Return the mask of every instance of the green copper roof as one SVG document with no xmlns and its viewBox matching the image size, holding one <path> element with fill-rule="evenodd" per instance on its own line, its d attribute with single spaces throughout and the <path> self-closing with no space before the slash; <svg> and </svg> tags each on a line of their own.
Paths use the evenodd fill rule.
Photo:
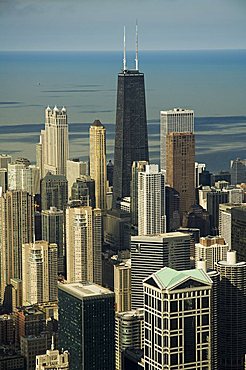
<svg viewBox="0 0 246 370">
<path fill-rule="evenodd" d="M 195 269 L 179 271 L 166 267 L 163 268 L 150 276 L 157 282 L 160 287 L 161 288 L 166 289 L 170 289 L 174 287 L 180 283 L 180 284 L 184 281 L 191 279 L 206 284 L 212 284 L 212 281 L 206 273 L 201 269 Z M 145 280 L 146 282 L 149 278 Z"/>
</svg>

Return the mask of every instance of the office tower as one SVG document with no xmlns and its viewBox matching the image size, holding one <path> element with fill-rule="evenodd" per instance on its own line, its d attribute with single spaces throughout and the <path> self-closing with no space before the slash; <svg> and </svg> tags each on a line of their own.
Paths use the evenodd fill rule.
<svg viewBox="0 0 246 370">
<path fill-rule="evenodd" d="M 68 199 L 68 184 L 65 176 L 61 175 L 54 175 L 48 172 L 45 177 L 41 181 L 41 207 L 43 211 L 51 208 L 49 207 L 56 207 L 57 209 L 64 210 L 66 206 Z"/>
<path fill-rule="evenodd" d="M 231 204 L 228 203 L 224 204 L 219 204 L 219 235 L 224 238 L 225 242 L 228 244 L 229 248 L 230 250 L 232 246 L 231 240 L 232 234 L 232 209 L 245 206 L 245 204 Z"/>
<path fill-rule="evenodd" d="M 165 185 L 164 174 L 161 172 L 159 172 L 158 165 L 146 165 L 145 172 L 139 172 L 138 177 L 138 235 L 147 235 L 163 233 L 166 231 L 165 201 Z"/>
<path fill-rule="evenodd" d="M 111 160 L 109 160 L 106 167 L 107 175 L 107 180 L 110 187 L 113 186 L 113 179 L 114 165 Z"/>
<path fill-rule="evenodd" d="M 67 282 L 73 282 L 80 281 L 83 283 L 90 281 L 101 285 L 102 279 L 102 263 L 101 259 L 102 243 L 102 215 L 100 209 L 93 209 L 88 206 L 84 207 L 71 204 L 66 211 L 66 253 L 67 275 Z"/>
<path fill-rule="evenodd" d="M 200 235 L 202 236 L 206 236 L 210 234 L 210 228 L 211 230 L 210 223 L 210 216 L 208 212 L 199 205 L 197 204 L 193 204 L 195 205 L 191 206 L 187 213 L 186 212 L 183 216 L 183 226 L 187 228 L 198 228 L 200 231 Z"/>
<path fill-rule="evenodd" d="M 25 366 L 26 364 L 25 370 L 34 370 L 36 366 L 36 356 L 41 354 L 45 354 L 46 351 L 50 346 L 51 339 L 47 332 L 45 332 L 38 336 L 31 336 L 21 337 L 20 340 L 20 347 L 22 356 L 25 358 Z"/>
<path fill-rule="evenodd" d="M 33 165 L 26 166 L 24 163 L 18 163 L 14 162 L 8 164 L 8 186 L 9 190 L 19 190 L 26 191 L 30 194 L 34 195 L 40 193 L 40 173 L 39 168 Z"/>
<path fill-rule="evenodd" d="M 131 274 L 132 296 L 132 309 L 140 308 L 143 307 L 143 296 L 142 281 L 153 273 L 166 266 L 179 270 L 190 269 L 190 255 L 191 239 L 190 235 L 178 232 L 173 232 L 164 234 L 149 236 L 135 236 L 131 238 Z"/>
<path fill-rule="evenodd" d="M 14 329 L 15 323 L 14 316 L 5 314 L 6 315 L 0 315 L 0 346 L 5 345 L 14 344 L 15 340 L 14 335 Z"/>
<path fill-rule="evenodd" d="M 4 168 L 6 169 L 8 168 L 8 164 L 12 162 L 12 157 L 10 155 L 6 154 L 0 154 L 0 168 Z"/>
<path fill-rule="evenodd" d="M 212 182 L 212 175 L 208 170 L 204 170 L 200 175 L 200 184 L 203 186 L 211 186 Z"/>
<path fill-rule="evenodd" d="M 106 193 L 107 183 L 106 160 L 106 129 L 99 120 L 95 120 L 93 124 L 90 127 L 90 174 L 91 178 L 95 180 L 95 187 L 96 207 L 104 210 L 106 209 Z"/>
<path fill-rule="evenodd" d="M 196 188 L 200 186 L 201 185 L 200 180 L 200 174 L 202 174 L 206 168 L 206 164 L 202 163 L 195 162 L 195 186 Z"/>
<path fill-rule="evenodd" d="M 37 241 L 34 243 L 22 244 L 22 275 L 23 297 L 23 304 L 26 305 L 55 301 L 57 300 L 57 244 L 50 244 L 46 241 Z"/>
<path fill-rule="evenodd" d="M 79 283 L 59 284 L 58 290 L 59 320 L 59 348 L 66 348 L 70 354 L 70 368 L 80 370 L 114 370 L 115 363 L 114 332 L 115 324 L 114 301 L 114 293 L 107 289 L 95 284 L 83 285 Z"/>
<path fill-rule="evenodd" d="M 59 350 L 55 350 L 54 345 L 54 343 L 52 343 L 51 348 L 47 350 L 45 354 L 36 356 L 36 370 L 43 370 L 47 369 L 58 370 L 69 370 L 69 355 L 68 351 L 61 350 L 63 351 L 60 352 Z"/>
<path fill-rule="evenodd" d="M 46 320 L 45 313 L 36 307 L 38 306 L 31 306 L 25 307 L 21 306 L 23 307 L 18 307 L 15 313 L 16 321 L 17 342 L 21 341 L 20 340 L 20 337 L 24 337 L 33 336 L 35 337 L 40 335 L 40 334 L 46 330 Z"/>
<path fill-rule="evenodd" d="M 166 179 L 166 183 L 172 187 L 179 192 L 180 196 L 180 213 L 182 218 L 183 214 L 188 211 L 191 206 L 195 203 L 194 169 L 195 155 L 195 138 L 193 133 L 188 133 L 172 132 L 165 135 L 165 140 L 166 152 L 165 157 Z"/>
<path fill-rule="evenodd" d="M 205 209 L 206 211 L 207 209 L 207 193 L 211 192 L 212 190 L 210 186 L 202 186 L 202 188 L 198 190 L 199 205 Z"/>
<path fill-rule="evenodd" d="M 181 133 L 194 133 L 194 111 L 185 109 L 177 108 L 172 109 L 174 110 L 162 111 L 160 113 L 160 150 L 161 166 L 161 170 L 166 170 L 167 162 L 166 156 L 168 152 L 167 145 L 167 135 L 172 132 Z M 194 171 L 195 165 L 193 162 L 193 179 L 194 177 Z"/>
<path fill-rule="evenodd" d="M 231 209 L 231 239 L 232 249 L 236 251 L 237 251 L 238 261 L 246 261 L 246 245 L 245 241 L 246 235 L 246 205 L 242 205 L 242 206 L 235 207 Z"/>
<path fill-rule="evenodd" d="M 231 189 L 228 189 L 228 202 L 232 204 L 238 204 L 243 203 L 244 197 L 244 193 L 243 189 L 239 188 L 235 188 Z"/>
<path fill-rule="evenodd" d="M 131 260 L 127 260 L 126 262 L 122 262 L 116 265 L 114 265 L 114 283 L 115 303 L 115 311 L 116 313 L 129 311 L 131 310 Z"/>
<path fill-rule="evenodd" d="M 67 161 L 67 172 L 66 176 L 68 181 L 68 198 L 72 197 L 71 196 L 72 187 L 77 178 L 80 178 L 80 176 L 85 175 L 87 175 L 87 163 L 79 160 L 77 157 L 76 159 L 68 160 Z"/>
<path fill-rule="evenodd" d="M 138 178 L 139 172 L 145 172 L 145 168 L 148 163 L 147 161 L 133 161 L 132 166 L 131 187 L 130 197 L 131 199 L 131 221 L 132 225 L 137 226 L 138 224 Z"/>
<path fill-rule="evenodd" d="M 165 188 L 165 201 L 166 221 L 166 231 L 169 232 L 177 230 L 180 226 L 180 196 L 178 192 L 173 188 L 167 185 Z"/>
<path fill-rule="evenodd" d="M 17 278 L 12 278 L 10 281 L 10 283 L 12 287 L 12 311 L 14 312 L 17 308 L 18 307 L 22 306 L 23 299 L 22 296 L 22 280 Z"/>
<path fill-rule="evenodd" d="M 141 308 L 136 310 L 129 311 L 127 312 L 117 313 L 115 319 L 115 370 L 123 370 L 122 361 L 122 352 L 128 348 L 135 349 L 139 350 L 143 348 L 144 340 L 144 326 L 143 328 L 144 320 L 144 312 Z"/>
<path fill-rule="evenodd" d="M 91 177 L 87 175 L 84 175 L 77 179 L 76 180 L 72 186 L 71 193 L 71 200 L 79 200 L 81 201 L 83 206 L 90 206 L 95 209 L 95 180 L 91 179 Z"/>
<path fill-rule="evenodd" d="M 50 210 L 43 210 L 41 214 L 42 219 L 41 223 L 42 227 L 42 239 L 50 243 L 55 243 L 57 246 L 57 253 L 58 273 L 60 274 L 64 273 L 64 258 L 65 254 L 64 247 L 64 214 L 62 210 L 59 210 L 55 207 L 50 207 Z"/>
<path fill-rule="evenodd" d="M 176 369 L 179 367 L 185 369 L 207 369 L 211 370 L 211 361 L 210 357 L 211 347 L 211 297 L 212 281 L 203 270 L 192 270 L 178 271 L 165 267 L 144 280 L 145 320 L 144 321 L 145 336 L 144 355 L 145 368 L 150 370 L 163 369 L 163 364 L 169 369 Z"/>
<path fill-rule="evenodd" d="M 60 110 L 55 106 L 53 110 L 49 107 L 46 108 L 45 113 L 45 129 L 41 131 L 41 137 L 40 141 L 42 145 L 42 149 L 38 151 L 42 153 L 42 165 L 43 169 L 42 178 L 49 172 L 55 175 L 62 175 L 66 176 L 66 168 L 69 150 L 68 134 L 67 113 L 64 107 Z"/>
<path fill-rule="evenodd" d="M 231 182 L 232 185 L 240 184 L 246 182 L 246 159 L 242 160 L 239 158 L 238 158 L 234 160 L 231 160 L 230 164 Z"/>
<path fill-rule="evenodd" d="M 222 260 L 222 261 L 226 259 L 228 248 L 228 243 L 227 245 L 222 237 L 216 237 L 206 236 L 208 237 L 204 237 L 200 238 L 200 243 L 196 243 L 195 246 L 195 255 L 196 267 L 198 267 L 198 263 L 201 259 L 202 260 L 206 261 L 207 268 L 211 270 L 215 270 L 215 263 Z"/>
<path fill-rule="evenodd" d="M 219 204 L 226 203 L 228 203 L 228 192 L 212 189 L 212 191 L 208 192 L 207 195 L 207 211 L 209 212 L 210 216 L 210 221 L 211 231 L 212 235 L 216 235 L 218 234 L 219 220 Z"/>
<path fill-rule="evenodd" d="M 213 185 L 217 182 L 228 182 L 226 183 L 231 184 L 231 176 L 230 172 L 226 171 L 220 171 L 219 173 L 213 174 L 212 173 L 211 180 L 211 185 Z"/>
<path fill-rule="evenodd" d="M 138 60 L 138 45 L 136 48 L 136 63 L 135 70 L 128 70 L 126 63 L 125 41 L 124 43 L 124 50 L 123 69 L 118 75 L 117 99 L 116 118 L 115 144 L 114 159 L 114 176 L 113 180 L 114 202 L 119 199 L 130 195 L 131 168 L 133 161 L 149 161 L 146 109 L 145 97 L 144 74 L 139 71 Z"/>
<path fill-rule="evenodd" d="M 243 369 L 244 358 L 246 351 L 246 262 L 236 262 L 236 251 L 229 251 L 227 254 L 227 260 L 218 262 L 216 265 L 216 269 L 220 275 L 220 283 L 218 295 L 219 340 L 219 369 L 224 370 Z"/>
<path fill-rule="evenodd" d="M 115 251 L 125 250 L 130 248 L 130 231 L 131 217 L 129 213 L 124 211 L 120 209 L 111 209 L 113 210 L 108 210 L 106 215 L 104 219 L 104 242 L 110 245 L 110 248 Z"/>
<path fill-rule="evenodd" d="M 2 193 L 6 192 L 8 188 L 8 182 L 7 169 L 5 168 L 0 168 L 0 196 L 2 196 Z"/>
<path fill-rule="evenodd" d="M 26 192 L 20 191 L 7 191 L 0 199 L 0 224 L 1 246 L 1 296 L 3 299 L 5 287 L 10 284 L 11 278 L 22 278 L 22 251 L 21 247 L 23 243 L 28 243 L 32 241 L 33 233 L 33 216 L 34 212 L 33 207 L 33 197 Z"/>
</svg>

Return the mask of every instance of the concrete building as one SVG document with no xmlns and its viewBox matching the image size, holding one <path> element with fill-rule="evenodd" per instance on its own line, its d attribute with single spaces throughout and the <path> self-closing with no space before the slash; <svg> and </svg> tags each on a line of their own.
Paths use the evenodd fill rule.
<svg viewBox="0 0 246 370">
<path fill-rule="evenodd" d="M 17 308 L 18 307 L 22 306 L 23 299 L 22 296 L 22 280 L 18 278 L 12 278 L 10 282 L 12 287 L 12 311 L 14 312 Z"/>
<path fill-rule="evenodd" d="M 42 157 L 42 164 L 43 172 L 41 176 L 42 178 L 49 172 L 55 175 L 62 175 L 66 176 L 66 170 L 67 162 L 69 155 L 68 127 L 67 120 L 67 114 L 65 106 L 60 110 L 55 106 L 53 110 L 49 107 L 46 108 L 45 113 L 45 129 L 41 131 Z"/>
<path fill-rule="evenodd" d="M 34 213 L 33 204 L 33 197 L 26 192 L 20 191 L 7 191 L 0 199 L 0 224 L 1 246 L 1 296 L 3 300 L 5 287 L 10 284 L 12 278 L 22 279 L 22 251 L 21 247 L 23 243 L 28 243 L 32 241 L 33 233 L 33 217 Z"/>
<path fill-rule="evenodd" d="M 96 207 L 106 211 L 106 199 L 107 183 L 106 160 L 106 129 L 99 120 L 95 120 L 93 124 L 90 127 L 90 174 L 91 178 L 95 180 L 95 187 Z"/>
<path fill-rule="evenodd" d="M 176 190 L 180 195 L 180 210 L 181 220 L 184 213 L 189 211 L 190 207 L 195 203 L 194 165 L 195 161 L 195 137 L 193 133 L 181 132 L 171 132 L 166 135 L 166 155 L 165 159 L 166 163 L 166 183 Z"/>
<path fill-rule="evenodd" d="M 67 276 L 67 282 L 75 282 L 80 281 L 84 283 L 88 282 L 94 282 L 101 285 L 102 279 L 102 259 L 101 255 L 102 249 L 102 214 L 100 209 L 92 209 L 92 207 L 74 206 L 72 205 L 66 209 L 66 254 Z"/>
<path fill-rule="evenodd" d="M 115 323 L 115 370 L 123 370 L 122 361 L 122 352 L 128 348 L 134 349 L 138 350 L 143 348 L 144 342 L 144 313 L 143 309 L 131 310 L 133 311 L 124 312 L 116 314 Z"/>
<path fill-rule="evenodd" d="M 0 168 L 4 168 L 6 169 L 8 168 L 8 164 L 12 162 L 12 157 L 10 155 L 6 154 L 0 154 Z"/>
<path fill-rule="evenodd" d="M 194 133 L 194 111 L 186 109 L 178 108 L 173 108 L 175 109 L 160 112 L 160 144 L 161 170 L 166 170 L 167 160 L 166 161 L 167 149 L 167 135 L 172 132 L 181 133 Z M 193 167 L 193 176 L 194 172 L 195 165 Z"/>
<path fill-rule="evenodd" d="M 129 311 L 131 310 L 131 261 L 130 259 L 125 262 L 122 262 L 116 265 L 114 265 L 114 283 L 115 303 L 115 311 L 116 313 Z"/>
<path fill-rule="evenodd" d="M 244 358 L 246 351 L 246 262 L 236 262 L 236 251 L 229 251 L 227 254 L 227 260 L 218 262 L 216 265 L 216 269 L 220 276 L 220 282 L 218 298 L 219 337 L 219 370 L 226 370 L 243 369 L 244 363 Z"/>
<path fill-rule="evenodd" d="M 7 190 L 8 186 L 8 182 L 7 169 L 5 168 L 0 168 L 0 195 L 1 197 L 3 192 L 4 194 Z"/>
<path fill-rule="evenodd" d="M 95 181 L 91 177 L 87 175 L 84 175 L 77 179 L 76 180 L 72 186 L 71 193 L 71 200 L 79 200 L 81 201 L 81 205 L 86 206 L 90 206 L 95 209 Z"/>
<path fill-rule="evenodd" d="M 166 232 L 165 198 L 165 183 L 164 174 L 161 172 L 159 172 L 158 165 L 145 165 L 145 172 L 139 172 L 138 175 L 138 235 L 145 235 L 158 234 Z"/>
<path fill-rule="evenodd" d="M 54 175 L 48 172 L 43 179 L 42 177 L 41 184 L 41 206 L 42 210 L 47 210 L 51 207 L 55 207 L 60 210 L 65 210 L 68 200 L 68 183 L 66 177 L 62 175 Z"/>
<path fill-rule="evenodd" d="M 13 315 L 9 315 L 5 314 L 4 315 L 0 315 L 0 346 L 5 345 L 13 345 L 15 341 L 15 318 Z"/>
<path fill-rule="evenodd" d="M 200 174 L 202 174 L 206 169 L 206 165 L 205 163 L 201 163 L 195 162 L 195 186 L 196 188 L 200 186 L 201 185 L 200 180 Z"/>
<path fill-rule="evenodd" d="M 246 182 L 246 160 L 238 158 L 234 160 L 231 160 L 230 164 L 231 182 L 232 185 L 240 184 Z"/>
<path fill-rule="evenodd" d="M 179 232 L 170 233 L 148 236 L 135 236 L 131 238 L 131 274 L 132 296 L 132 309 L 140 308 L 143 307 L 143 296 L 142 281 L 153 273 L 166 266 L 179 270 L 190 269 L 190 255 L 191 239 L 190 235 Z"/>
<path fill-rule="evenodd" d="M 131 188 L 131 197 L 130 195 L 131 203 L 131 221 L 132 225 L 137 226 L 138 224 L 138 178 L 139 172 L 145 172 L 145 168 L 148 163 L 147 161 L 134 161 L 132 164 Z"/>
<path fill-rule="evenodd" d="M 23 305 L 28 305 L 46 302 L 57 301 L 57 244 L 50 244 L 46 241 L 37 241 L 33 243 L 22 244 L 22 275 L 23 297 Z"/>
<path fill-rule="evenodd" d="M 2 346 L 4 347 L 0 347 L 0 369 L 9 370 L 26 370 L 24 357 L 21 355 L 19 350 L 15 350 L 12 346 Z"/>
<path fill-rule="evenodd" d="M 20 190 L 25 191 L 33 195 L 40 194 L 40 172 L 38 167 L 31 165 L 26 166 L 26 164 L 22 163 L 13 162 L 8 164 L 8 190 Z"/>
<path fill-rule="evenodd" d="M 232 204 L 238 204 L 243 203 L 244 199 L 244 193 L 243 189 L 239 188 L 231 188 L 233 189 L 228 189 L 228 202 Z"/>
<path fill-rule="evenodd" d="M 222 261 L 226 259 L 227 253 L 227 252 L 229 248 L 228 243 L 227 245 L 222 237 L 216 237 L 206 236 L 208 237 L 204 237 L 200 238 L 200 243 L 196 243 L 195 246 L 195 256 L 196 266 L 198 269 L 199 261 L 202 260 L 206 261 L 207 269 L 210 270 L 214 270 L 215 268 L 215 263 L 222 260 Z"/>
<path fill-rule="evenodd" d="M 180 368 L 193 370 L 198 369 L 211 370 L 211 360 L 210 356 L 211 350 L 211 297 L 212 281 L 204 271 L 195 269 L 191 270 L 178 271 L 165 267 L 144 280 L 144 309 L 145 315 L 144 326 L 145 332 L 144 355 L 145 369 L 151 370 L 164 369 L 164 363 L 166 369 L 175 369 Z"/>
<path fill-rule="evenodd" d="M 37 336 L 30 335 L 24 337 L 24 336 L 20 338 L 20 343 L 21 353 L 22 355 L 25 359 L 25 370 L 34 370 L 36 367 L 36 356 L 40 354 L 45 354 L 46 350 L 50 347 L 51 343 L 51 339 L 48 333 L 42 333 L 41 335 Z"/>
<path fill-rule="evenodd" d="M 178 192 L 173 188 L 167 185 L 165 188 L 165 202 L 166 222 L 166 231 L 169 232 L 175 231 L 181 226 L 180 221 L 180 196 Z"/>
<path fill-rule="evenodd" d="M 63 351 L 60 352 L 59 350 L 55 350 L 54 348 L 54 344 L 52 343 L 51 349 L 48 349 L 44 355 L 40 355 L 36 356 L 36 370 L 44 370 L 48 369 L 57 370 L 69 370 L 69 355 L 68 351 L 61 350 Z"/>
<path fill-rule="evenodd" d="M 129 213 L 124 211 L 120 209 L 111 209 L 113 210 L 108 210 L 106 215 L 104 219 L 104 242 L 110 245 L 110 248 L 116 251 L 128 249 L 130 248 L 130 231 L 131 217 Z"/>
<path fill-rule="evenodd" d="M 243 206 L 236 207 L 231 209 L 231 218 L 232 222 L 231 235 L 231 239 L 232 249 L 236 251 L 237 251 L 238 261 L 246 261 L 246 241 L 245 243 L 246 237 L 246 205 L 241 205 Z"/>
<path fill-rule="evenodd" d="M 218 235 L 219 221 L 219 205 L 224 203 L 228 203 L 228 192 L 219 190 L 217 190 L 213 188 L 212 191 L 208 192 L 207 195 L 207 211 L 208 211 L 210 215 L 210 219 L 211 233 L 213 235 Z"/>
<path fill-rule="evenodd" d="M 59 348 L 66 348 L 70 354 L 70 368 L 80 370 L 115 370 L 115 355 L 114 334 L 115 324 L 114 301 L 114 293 L 107 289 L 95 284 L 82 285 L 81 283 L 73 283 L 69 284 L 59 284 L 58 294 L 59 310 Z"/>
<path fill-rule="evenodd" d="M 85 175 L 87 175 L 87 163 L 79 160 L 77 157 L 76 159 L 68 160 L 67 161 L 67 171 L 66 175 L 68 182 L 68 198 L 72 197 L 71 196 L 71 193 L 72 187 L 77 178 L 80 178 L 80 176 Z"/>
</svg>

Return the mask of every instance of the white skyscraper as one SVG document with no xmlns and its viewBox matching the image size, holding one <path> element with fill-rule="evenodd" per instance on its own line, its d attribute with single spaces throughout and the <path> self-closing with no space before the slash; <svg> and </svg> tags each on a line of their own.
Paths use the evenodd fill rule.
<svg viewBox="0 0 246 370">
<path fill-rule="evenodd" d="M 39 168 L 33 165 L 29 165 L 27 166 L 23 163 L 17 163 L 13 162 L 8 164 L 8 190 L 19 190 L 26 191 L 30 194 L 34 195 L 40 193 L 40 173 Z"/>
<path fill-rule="evenodd" d="M 185 132 L 190 133 L 194 133 L 194 111 L 185 109 L 177 108 L 172 109 L 174 110 L 162 111 L 160 113 L 160 156 L 161 170 L 166 170 L 166 137 L 168 133 L 174 132 L 183 133 Z"/>
<path fill-rule="evenodd" d="M 73 185 L 76 181 L 77 178 L 80 178 L 81 175 L 87 175 L 87 163 L 79 160 L 80 159 L 73 159 L 67 161 L 67 175 L 66 175 L 68 182 L 68 195 L 69 199 L 71 195 L 71 190 Z"/>
<path fill-rule="evenodd" d="M 49 107 L 46 108 L 45 113 L 45 130 L 41 130 L 41 141 L 42 147 L 41 151 L 42 155 L 41 155 L 43 163 L 41 167 L 43 170 L 42 177 L 48 172 L 55 174 L 62 175 L 66 176 L 66 168 L 69 150 L 68 135 L 68 129 L 66 108 L 64 107 L 60 110 L 55 106 L 53 110 Z"/>
<path fill-rule="evenodd" d="M 145 172 L 139 172 L 138 177 L 138 235 L 147 235 L 164 233 L 166 230 L 165 201 L 165 185 L 164 174 L 158 170 L 158 165 L 152 164 L 154 165 L 146 165 Z"/>
</svg>

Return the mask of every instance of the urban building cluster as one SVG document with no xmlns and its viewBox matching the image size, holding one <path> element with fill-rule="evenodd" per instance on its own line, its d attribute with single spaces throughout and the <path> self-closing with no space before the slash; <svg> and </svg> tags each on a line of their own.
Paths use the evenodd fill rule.
<svg viewBox="0 0 246 370">
<path fill-rule="evenodd" d="M 133 370 L 137 369 L 152 370 L 243 370 L 245 365 L 246 343 L 246 202 L 246 160 L 237 159 L 231 160 L 230 171 L 213 174 L 208 171 L 205 164 L 195 162 L 194 112 L 190 109 L 177 108 L 160 111 L 160 165 L 149 161 L 148 133 L 145 100 L 144 74 L 139 71 L 137 49 L 135 69 L 127 69 L 125 52 L 123 68 L 118 77 L 114 159 L 107 161 L 106 144 L 106 127 L 97 119 L 91 124 L 89 132 L 89 163 L 69 158 L 69 127 L 66 108 L 50 107 L 45 108 L 45 126 L 40 135 L 40 141 L 36 146 L 36 165 L 25 158 L 13 158 L 6 154 L 0 154 L 0 288 L 1 304 L 0 327 L 0 368 L 7 370 Z"/>
</svg>

